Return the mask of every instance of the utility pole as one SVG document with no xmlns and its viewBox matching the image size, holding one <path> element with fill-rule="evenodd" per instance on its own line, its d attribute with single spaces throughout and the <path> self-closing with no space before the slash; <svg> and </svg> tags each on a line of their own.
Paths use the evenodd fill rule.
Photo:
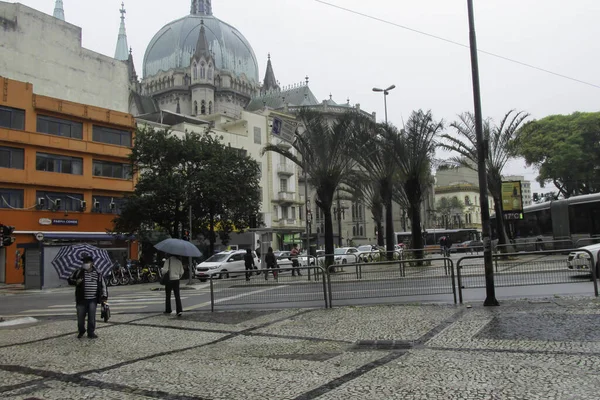
<svg viewBox="0 0 600 400">
<path fill-rule="evenodd" d="M 309 259 L 308 257 L 310 253 L 310 226 L 309 228 L 310 222 L 309 217 L 311 213 L 311 205 L 310 201 L 308 197 L 308 190 L 307 169 L 307 164 L 306 160 L 303 160 L 304 185 L 305 201 L 305 210 L 306 232 L 306 255 L 307 265 L 310 265 Z"/>
<path fill-rule="evenodd" d="M 343 247 L 342 238 L 342 210 L 340 200 L 339 189 L 337 189 L 337 210 L 338 230 L 338 245 L 339 247 Z"/>
<path fill-rule="evenodd" d="M 473 5 L 473 0 L 467 0 L 469 25 L 470 49 L 472 73 L 476 136 L 477 140 L 478 170 L 480 197 L 480 203 L 482 219 L 482 233 L 484 248 L 484 258 L 486 289 L 486 298 L 484 302 L 484 306 L 499 306 L 495 293 L 493 262 L 491 244 L 491 229 L 488 196 L 486 165 L 487 149 L 488 143 L 484 142 L 479 75 L 477 48 L 475 27 Z M 497 218 L 502 218 L 502 216 L 497 216 Z"/>
</svg>

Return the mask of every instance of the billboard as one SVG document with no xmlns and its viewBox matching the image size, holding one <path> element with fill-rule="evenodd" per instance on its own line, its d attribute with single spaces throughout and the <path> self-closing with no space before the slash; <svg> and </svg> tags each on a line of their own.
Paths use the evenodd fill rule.
<svg viewBox="0 0 600 400">
<path fill-rule="evenodd" d="M 298 125 L 295 121 L 291 121 L 284 118 L 274 117 L 272 123 L 272 135 L 276 136 L 288 142 L 292 143 L 295 137 L 295 133 Z"/>
<path fill-rule="evenodd" d="M 502 183 L 502 200 L 503 212 L 512 214 L 519 213 L 523 213 L 523 204 L 521 186 L 521 181 L 507 181 Z"/>
</svg>

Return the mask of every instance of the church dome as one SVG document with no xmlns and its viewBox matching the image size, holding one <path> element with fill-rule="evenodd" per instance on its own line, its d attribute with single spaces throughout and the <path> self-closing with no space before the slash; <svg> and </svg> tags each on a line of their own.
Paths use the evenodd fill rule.
<svg viewBox="0 0 600 400">
<path fill-rule="evenodd" d="M 145 78 L 155 75 L 160 71 L 167 71 L 172 69 L 189 67 L 191 58 L 194 54 L 199 35 L 202 22 L 205 28 L 209 49 L 213 55 L 217 69 L 228 72 L 235 76 L 240 76 L 244 74 L 249 81 L 259 84 L 257 60 L 253 50 L 249 43 L 237 29 L 213 16 L 209 2 L 206 10 L 195 10 L 196 1 L 192 1 L 192 14 L 171 22 L 158 31 L 150 42 L 146 50 L 143 63 L 143 73 Z"/>
</svg>

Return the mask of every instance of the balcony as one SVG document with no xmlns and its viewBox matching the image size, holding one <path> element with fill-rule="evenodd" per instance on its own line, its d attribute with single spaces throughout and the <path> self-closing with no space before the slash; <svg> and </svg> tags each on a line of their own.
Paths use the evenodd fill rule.
<svg viewBox="0 0 600 400">
<path fill-rule="evenodd" d="M 285 163 L 287 164 L 278 164 L 277 167 L 277 173 L 281 175 L 288 176 L 292 176 L 295 172 L 295 165 L 290 163 L 290 164 Z"/>
<path fill-rule="evenodd" d="M 292 203 L 296 202 L 296 194 L 295 192 L 291 192 L 279 191 L 277 195 L 273 200 L 274 201 L 282 203 Z"/>
<path fill-rule="evenodd" d="M 278 224 L 279 227 L 298 227 L 298 221 L 297 219 L 281 218 L 283 219 L 279 219 Z"/>
</svg>

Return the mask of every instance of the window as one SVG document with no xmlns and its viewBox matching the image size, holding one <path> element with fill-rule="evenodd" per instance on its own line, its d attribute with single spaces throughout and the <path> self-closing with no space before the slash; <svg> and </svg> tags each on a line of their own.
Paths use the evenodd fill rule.
<svg viewBox="0 0 600 400">
<path fill-rule="evenodd" d="M 296 209 L 295 207 L 291 207 L 291 219 L 296 219 Z"/>
<path fill-rule="evenodd" d="M 211 80 L 213 79 L 213 71 L 212 64 L 209 64 L 208 73 L 208 79 Z"/>
<path fill-rule="evenodd" d="M 82 175 L 83 159 L 79 158 L 43 153 L 37 153 L 36 158 L 36 170 L 41 171 L 63 173 L 67 174 Z"/>
<path fill-rule="evenodd" d="M 364 231 L 363 226 L 360 226 L 359 229 L 359 235 L 360 237 L 364 237 Z"/>
<path fill-rule="evenodd" d="M 36 191 L 36 199 L 44 199 L 43 209 L 51 209 L 69 211 L 81 211 L 81 209 L 83 198 L 83 194 L 73 193 L 50 192 L 40 191 Z"/>
<path fill-rule="evenodd" d="M 201 103 L 201 109 L 200 111 L 202 115 L 205 115 L 206 113 L 206 104 L 204 100 L 202 100 Z"/>
<path fill-rule="evenodd" d="M 213 103 L 214 102 L 210 101 L 209 102 L 208 114 L 211 115 L 213 112 Z"/>
<path fill-rule="evenodd" d="M 206 70 L 205 65 L 206 64 L 202 63 L 200 65 L 200 79 L 205 79 L 206 77 Z"/>
<path fill-rule="evenodd" d="M 6 189 L 0 188 L 0 208 L 24 208 L 24 190 Z"/>
<path fill-rule="evenodd" d="M 282 215 L 282 219 L 288 219 L 288 208 L 287 206 L 283 206 L 281 207 Z"/>
<path fill-rule="evenodd" d="M 24 149 L 19 148 L 5 147 L 0 146 L 0 168 L 24 169 Z"/>
<path fill-rule="evenodd" d="M 256 144 L 260 144 L 262 143 L 262 139 L 261 128 L 259 127 L 254 127 L 254 143 Z"/>
<path fill-rule="evenodd" d="M 198 115 L 198 105 L 197 101 L 194 101 L 194 114 L 192 115 Z"/>
<path fill-rule="evenodd" d="M 37 117 L 37 132 L 77 139 L 83 139 L 83 124 L 79 122 L 58 118 L 41 115 Z"/>
<path fill-rule="evenodd" d="M 353 237 L 356 236 L 357 236 L 357 231 L 356 226 L 353 226 L 352 229 L 352 233 Z"/>
<path fill-rule="evenodd" d="M 93 160 L 93 175 L 96 176 L 124 179 L 131 179 L 131 165 L 129 164 L 117 163 L 97 160 Z"/>
<path fill-rule="evenodd" d="M 301 221 L 302 220 L 304 219 L 303 215 L 304 217 L 304 207 L 299 207 L 298 210 L 298 217 Z"/>
<path fill-rule="evenodd" d="M 193 65 L 192 71 L 193 75 L 193 79 L 196 80 L 197 78 L 197 65 L 195 62 Z"/>
<path fill-rule="evenodd" d="M 280 192 L 287 192 L 288 190 L 288 181 L 289 180 L 281 178 L 283 179 L 280 179 Z"/>
<path fill-rule="evenodd" d="M 132 135 L 131 131 L 119 130 L 101 126 L 93 125 L 93 141 L 105 143 L 114 145 L 130 147 L 132 146 Z"/>
<path fill-rule="evenodd" d="M 0 106 L 0 127 L 15 129 L 24 130 L 25 112 L 24 110 L 17 109 L 13 108 Z"/>
<path fill-rule="evenodd" d="M 464 204 L 468 206 L 471 205 L 470 197 L 468 195 L 466 196 L 465 196 L 464 200 Z"/>
<path fill-rule="evenodd" d="M 123 205 L 125 201 L 125 199 L 121 197 L 102 196 L 98 196 L 94 195 L 92 198 L 92 212 L 103 213 L 113 213 L 120 214 Z"/>
</svg>

